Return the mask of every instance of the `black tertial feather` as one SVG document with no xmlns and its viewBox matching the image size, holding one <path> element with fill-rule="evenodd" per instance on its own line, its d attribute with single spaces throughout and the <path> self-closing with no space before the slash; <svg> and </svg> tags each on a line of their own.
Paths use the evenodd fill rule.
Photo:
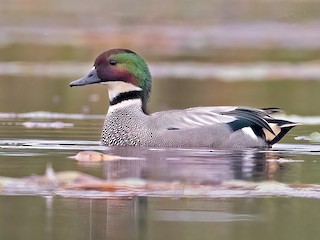
<svg viewBox="0 0 320 240">
<path fill-rule="evenodd" d="M 235 110 L 223 113 L 224 115 L 228 115 L 236 117 L 238 120 L 242 120 L 241 123 L 237 123 L 238 126 L 242 125 L 240 124 L 244 124 L 246 125 L 242 127 L 250 126 L 251 127 L 253 123 L 261 127 L 262 128 L 264 128 L 271 132 L 273 134 L 274 134 L 273 130 L 271 128 L 268 123 L 268 121 L 264 118 L 268 118 L 272 119 L 272 118 L 262 112 L 258 111 L 253 111 L 253 110 L 237 108 Z"/>
<path fill-rule="evenodd" d="M 265 135 L 263 131 L 261 126 L 257 125 L 253 122 L 249 120 L 245 119 L 241 118 L 243 119 L 238 119 L 229 123 L 228 124 L 230 128 L 234 131 L 235 131 L 248 127 L 250 127 L 253 131 L 255 135 L 264 139 L 265 139 Z"/>
</svg>

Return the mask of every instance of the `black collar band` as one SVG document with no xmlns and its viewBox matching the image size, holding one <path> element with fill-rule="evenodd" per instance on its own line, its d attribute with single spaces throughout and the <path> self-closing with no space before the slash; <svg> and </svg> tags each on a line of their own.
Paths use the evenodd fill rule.
<svg viewBox="0 0 320 240">
<path fill-rule="evenodd" d="M 143 91 L 139 90 L 137 90 L 135 91 L 123 92 L 118 95 L 111 101 L 110 102 L 110 106 L 115 105 L 121 102 L 126 100 L 137 99 L 143 99 Z"/>
</svg>

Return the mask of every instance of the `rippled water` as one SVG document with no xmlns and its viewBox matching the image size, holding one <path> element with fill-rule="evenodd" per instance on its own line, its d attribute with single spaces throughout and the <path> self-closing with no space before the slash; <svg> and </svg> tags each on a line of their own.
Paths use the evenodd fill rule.
<svg viewBox="0 0 320 240">
<path fill-rule="evenodd" d="M 291 132 L 282 143 L 267 151 L 250 150 L 238 151 L 217 151 L 213 149 L 153 149 L 131 148 L 109 148 L 100 146 L 98 140 L 104 115 L 68 114 L 45 112 L 22 113 L 0 113 L 0 176 L 13 177 L 16 185 L 6 185 L 8 179 L 0 178 L 2 188 L 0 195 L 0 239 L 18 238 L 35 239 L 213 239 L 254 239 L 303 239 L 312 232 L 311 239 L 320 233 L 317 226 L 320 193 L 319 162 L 320 148 L 316 138 L 311 139 L 310 133 L 320 128 L 316 117 L 287 116 L 290 120 L 299 119 L 309 124 Z M 125 188 L 108 191 L 93 188 L 85 189 L 48 188 L 40 181 L 25 181 L 23 177 L 44 174 L 48 163 L 52 164 L 52 168 L 57 172 L 72 170 L 119 184 L 123 184 Z M 111 155 L 121 156 L 121 159 L 100 163 L 90 163 L 68 158 L 83 150 L 99 151 Z"/>
<path fill-rule="evenodd" d="M 201 73 L 199 79 L 179 79 L 186 76 L 176 72 L 166 79 L 173 71 L 162 72 L 161 68 L 153 68 L 155 77 L 150 105 L 150 111 L 204 105 L 246 105 L 256 107 L 283 107 L 288 113 L 280 117 L 303 124 L 291 130 L 280 143 L 265 151 L 250 149 L 239 151 L 219 151 L 212 149 L 156 149 L 134 148 L 109 148 L 98 145 L 107 106 L 106 88 L 99 86 L 71 89 L 67 86 L 71 78 L 62 78 L 65 70 L 55 72 L 57 78 L 47 78 L 52 72 L 31 77 L 0 76 L 0 239 L 165 239 L 231 239 L 306 239 L 312 239 L 320 234 L 317 226 L 320 192 L 319 164 L 320 146 L 320 114 L 317 104 L 319 100 L 319 81 L 293 80 L 291 70 L 296 67 L 288 64 L 290 75 L 286 70 L 282 76 L 292 80 L 262 81 L 241 81 L 213 80 L 215 68 L 204 68 L 194 65 Z M 240 79 L 252 76 L 257 80 L 266 73 L 272 80 L 273 75 L 263 71 L 255 72 L 256 66 L 243 64 L 240 69 L 238 65 L 230 65 L 236 74 L 244 73 Z M 88 150 L 106 154 L 108 160 L 102 162 L 71 158 L 79 152 Z M 301 71 L 296 68 L 298 79 Z M 316 78 L 318 70 L 311 75 Z M 23 66 L 19 71 L 24 74 Z M 203 80 L 201 76 L 211 78 Z"/>
</svg>

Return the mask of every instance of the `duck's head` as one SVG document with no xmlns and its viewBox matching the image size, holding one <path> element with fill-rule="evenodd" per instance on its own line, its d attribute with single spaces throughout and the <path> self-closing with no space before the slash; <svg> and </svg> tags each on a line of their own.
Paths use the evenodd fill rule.
<svg viewBox="0 0 320 240">
<path fill-rule="evenodd" d="M 74 81 L 70 83 L 70 87 L 77 86 L 81 86 L 98 83 L 108 86 L 109 97 L 111 104 L 115 99 L 128 94 L 127 98 L 135 95 L 141 97 L 143 105 L 145 105 L 149 97 L 151 89 L 151 75 L 145 61 L 137 54 L 127 49 L 112 49 L 100 54 L 95 60 L 93 68 L 87 75 L 80 79 Z"/>
</svg>

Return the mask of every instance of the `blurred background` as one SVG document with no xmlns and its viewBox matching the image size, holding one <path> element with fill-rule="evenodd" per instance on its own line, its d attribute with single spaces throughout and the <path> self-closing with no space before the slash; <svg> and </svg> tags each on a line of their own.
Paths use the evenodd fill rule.
<svg viewBox="0 0 320 240">
<path fill-rule="evenodd" d="M 105 88 L 98 86 L 70 89 L 67 83 L 80 77 L 90 69 L 96 56 L 107 49 L 119 47 L 131 49 L 146 59 L 150 66 L 154 81 L 150 107 L 151 111 L 202 105 L 247 105 L 255 107 L 283 107 L 289 114 L 308 115 L 319 115 L 320 63 L 319 59 L 320 47 L 320 2 L 316 0 L 239 0 L 232 1 L 216 0 L 183 1 L 179 0 L 168 1 L 150 0 L 131 1 L 127 0 L 113 1 L 35 0 L 0 0 L 0 112 L 12 112 L 49 111 L 54 112 L 104 114 L 107 110 L 108 99 Z"/>
<path fill-rule="evenodd" d="M 75 170 L 99 177 L 109 177 L 111 172 L 122 172 L 126 165 L 116 161 L 109 164 L 87 166 L 67 157 L 75 155 L 78 150 L 99 149 L 98 143 L 105 114 L 108 107 L 107 89 L 103 86 L 93 85 L 70 89 L 69 82 L 81 77 L 89 71 L 97 55 L 111 48 L 128 48 L 139 54 L 148 62 L 154 81 L 149 107 L 151 112 L 174 108 L 211 105 L 245 105 L 255 107 L 282 107 L 295 122 L 294 114 L 311 124 L 294 128 L 280 143 L 287 143 L 270 152 L 219 153 L 198 151 L 166 155 L 166 151 L 152 151 L 147 155 L 149 167 L 157 173 L 168 172 L 179 175 L 179 170 L 186 170 L 186 181 L 194 181 L 192 173 L 211 178 L 215 174 L 218 179 L 253 180 L 272 180 L 283 184 L 279 191 L 289 191 L 286 197 L 274 195 L 255 198 L 244 192 L 243 197 L 183 198 L 179 189 L 176 197 L 159 198 L 146 196 L 121 199 L 117 192 L 114 198 L 102 200 L 57 197 L 52 190 L 42 196 L 20 196 L 11 191 L 12 196 L 0 196 L 0 239 L 131 239 L 182 239 L 211 239 L 214 235 L 218 239 L 315 239 L 319 234 L 319 180 L 320 66 L 320 0 L 173 0 L 169 1 L 155 0 L 102 0 L 90 1 L 68 0 L 0 0 L 0 176 L 21 177 L 34 174 L 43 175 L 48 162 L 55 171 Z M 176 167 L 159 168 L 156 156 L 164 165 L 178 158 Z M 312 195 L 305 194 L 303 184 L 315 184 L 316 189 Z M 287 183 L 293 186 L 301 184 L 301 190 L 290 192 Z M 133 170 L 140 168 L 139 161 L 128 161 Z M 141 177 L 152 179 L 153 175 L 141 170 Z M 30 185 L 19 185 L 23 195 Z M 285 228 L 283 222 L 292 227 Z"/>
</svg>

